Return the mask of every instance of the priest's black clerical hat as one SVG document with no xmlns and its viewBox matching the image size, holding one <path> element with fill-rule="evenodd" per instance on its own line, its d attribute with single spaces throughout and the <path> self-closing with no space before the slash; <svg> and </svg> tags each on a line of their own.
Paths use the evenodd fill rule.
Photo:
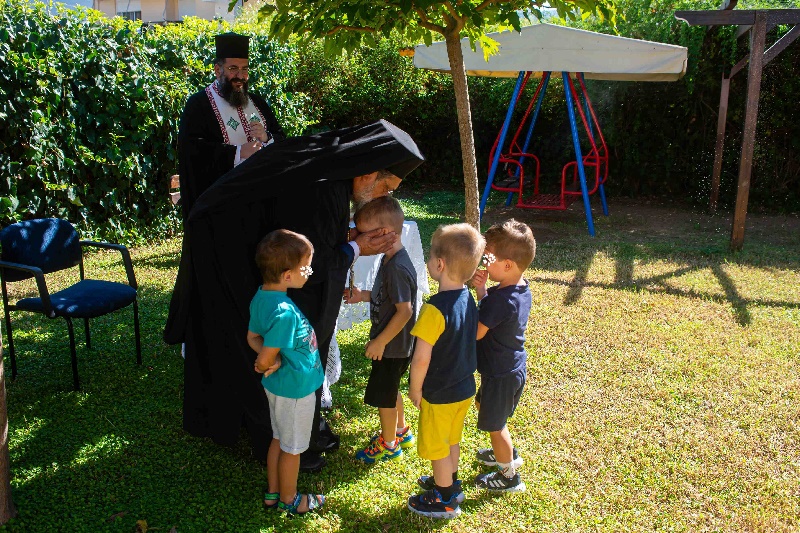
<svg viewBox="0 0 800 533">
<path fill-rule="evenodd" d="M 215 35 L 216 53 L 216 60 L 231 58 L 249 58 L 249 43 L 250 37 L 231 32 Z"/>
</svg>

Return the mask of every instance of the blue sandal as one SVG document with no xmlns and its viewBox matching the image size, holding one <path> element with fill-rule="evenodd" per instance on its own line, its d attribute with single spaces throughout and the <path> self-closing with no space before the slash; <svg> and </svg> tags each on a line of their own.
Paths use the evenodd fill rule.
<svg viewBox="0 0 800 533">
<path fill-rule="evenodd" d="M 301 512 L 297 510 L 301 503 L 303 495 L 298 492 L 291 504 L 287 504 L 279 500 L 278 507 L 280 510 L 285 511 L 289 514 L 294 515 L 302 515 L 319 508 L 325 503 L 325 495 L 305 494 L 307 500 L 308 510 Z"/>
<path fill-rule="evenodd" d="M 263 500 L 263 505 L 265 509 L 274 509 L 279 507 L 280 497 L 279 493 L 273 493 L 265 492 Z M 267 500 L 275 500 L 275 502 L 271 504 L 267 504 Z"/>
</svg>

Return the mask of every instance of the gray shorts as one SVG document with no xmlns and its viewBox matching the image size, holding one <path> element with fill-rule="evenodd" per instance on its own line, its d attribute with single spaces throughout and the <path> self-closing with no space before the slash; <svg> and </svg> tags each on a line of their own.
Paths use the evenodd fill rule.
<svg viewBox="0 0 800 533">
<path fill-rule="evenodd" d="M 280 440 L 280 449 L 287 453 L 296 455 L 308 450 L 312 427 L 316 401 L 316 393 L 313 392 L 302 398 L 297 399 L 278 396 L 265 389 L 269 404 L 273 438 Z"/>
</svg>

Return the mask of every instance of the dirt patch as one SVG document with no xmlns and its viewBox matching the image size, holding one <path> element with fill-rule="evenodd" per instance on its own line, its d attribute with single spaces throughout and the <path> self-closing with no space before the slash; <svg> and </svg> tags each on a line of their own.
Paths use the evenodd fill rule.
<svg viewBox="0 0 800 533">
<path fill-rule="evenodd" d="M 593 200 L 592 206 L 596 235 L 599 239 L 613 238 L 627 240 L 635 240 L 639 237 L 685 240 L 690 239 L 725 239 L 729 241 L 733 216 L 731 212 L 718 212 L 713 215 L 694 207 L 671 204 L 659 199 L 645 199 L 613 198 L 608 201 L 609 217 L 603 216 L 599 201 Z M 483 217 L 484 224 L 492 224 L 512 217 L 530 225 L 539 242 L 548 242 L 587 234 L 583 205 L 577 201 L 569 209 L 562 211 L 552 211 L 490 205 Z M 800 247 L 800 218 L 797 214 L 783 215 L 747 214 L 745 233 L 745 247 L 751 243 Z"/>
</svg>

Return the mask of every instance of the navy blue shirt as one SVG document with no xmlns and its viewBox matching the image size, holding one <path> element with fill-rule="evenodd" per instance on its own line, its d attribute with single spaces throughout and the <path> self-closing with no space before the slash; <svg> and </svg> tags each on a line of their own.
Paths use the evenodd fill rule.
<svg viewBox="0 0 800 533">
<path fill-rule="evenodd" d="M 433 346 L 428 370 L 422 386 L 422 396 L 428 403 L 435 404 L 455 403 L 471 398 L 476 392 L 474 373 L 477 366 L 475 338 L 477 334 L 478 312 L 472 296 L 466 287 L 459 290 L 452 290 L 436 293 L 423 306 L 411 334 L 427 342 Z"/>
<path fill-rule="evenodd" d="M 531 308 L 531 295 L 527 284 L 519 286 L 513 285 L 502 288 L 492 287 L 488 289 L 487 294 L 479 303 L 479 322 L 490 329 L 477 344 L 477 366 L 481 376 L 501 376 L 526 367 L 526 353 L 524 348 L 525 332 Z"/>
</svg>

